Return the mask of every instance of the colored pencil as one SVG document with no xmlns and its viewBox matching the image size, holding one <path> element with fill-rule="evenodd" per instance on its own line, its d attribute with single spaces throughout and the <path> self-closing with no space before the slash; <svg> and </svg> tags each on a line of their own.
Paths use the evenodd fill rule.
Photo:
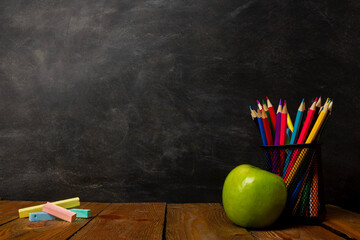
<svg viewBox="0 0 360 240">
<path fill-rule="evenodd" d="M 308 177 L 308 178 L 305 184 L 305 187 L 302 193 L 301 199 L 302 205 L 300 207 L 300 211 L 299 215 L 302 216 L 306 216 L 306 208 L 309 206 L 311 185 L 311 178 Z"/>
<path fill-rule="evenodd" d="M 252 119 L 254 122 L 258 130 L 261 130 L 259 129 L 259 125 L 258 123 L 256 111 L 252 109 L 251 105 L 249 105 L 250 110 Z"/>
<path fill-rule="evenodd" d="M 294 128 L 291 118 L 288 111 L 287 112 L 287 127 L 291 130 L 289 131 L 293 132 L 293 128 Z"/>
<path fill-rule="evenodd" d="M 329 101 L 328 113 L 322 126 L 321 125 L 321 129 L 320 129 L 318 134 L 316 138 L 316 141 L 319 142 L 325 128 L 327 124 L 328 120 L 330 117 L 332 113 L 333 101 L 331 101 L 330 103 Z"/>
<path fill-rule="evenodd" d="M 274 131 L 275 130 L 276 124 L 276 116 L 273 105 L 272 104 L 267 96 L 266 97 L 267 101 L 267 105 L 270 115 L 271 120 L 274 127 Z"/>
<path fill-rule="evenodd" d="M 290 144 L 291 135 L 291 131 L 288 127 L 286 130 L 286 144 Z"/>
<path fill-rule="evenodd" d="M 301 180 L 298 184 L 298 188 L 300 185 L 301 189 L 301 190 L 297 192 L 294 192 L 292 197 L 295 199 L 296 197 L 297 199 L 297 200 L 294 206 L 294 207 L 293 211 L 294 210 L 298 209 L 298 205 L 301 199 L 301 197 L 303 193 L 304 188 L 306 184 L 306 182 L 308 178 L 309 172 L 310 172 L 308 168 L 308 170 L 305 174 Z"/>
<path fill-rule="evenodd" d="M 302 120 L 303 115 L 305 108 L 305 106 L 304 99 L 303 99 L 298 109 L 298 110 L 295 121 L 294 130 L 293 130 L 290 142 L 290 144 L 294 144 L 298 136 L 300 127 Z"/>
<path fill-rule="evenodd" d="M 286 129 L 287 113 L 287 109 L 286 100 L 284 100 L 284 104 L 282 108 L 281 114 L 280 127 L 280 137 L 279 144 L 281 145 L 285 145 L 286 143 Z M 277 162 L 276 174 L 280 175 L 282 172 L 283 167 L 285 162 L 285 156 L 287 151 L 285 150 L 280 150 L 279 153 L 279 158 Z"/>
<path fill-rule="evenodd" d="M 292 192 L 291 196 L 288 196 L 288 203 L 287 203 L 288 205 L 293 206 L 295 205 L 295 200 L 296 202 L 297 197 L 299 194 L 302 184 L 303 180 L 305 179 L 305 175 L 303 175 L 299 181 L 299 182 L 296 187 Z M 295 210 L 295 208 L 292 209 Z"/>
<path fill-rule="evenodd" d="M 322 107 L 321 106 L 321 98 L 323 97 L 320 96 L 317 101 L 316 106 L 318 108 Z"/>
<path fill-rule="evenodd" d="M 319 96 L 321 97 L 316 97 L 315 99 L 316 103 L 315 105 L 315 109 L 314 118 L 316 113 L 317 115 L 320 114 L 321 110 L 322 110 L 322 106 L 321 105 L 322 100 L 321 98 L 323 97 Z M 315 121 L 312 121 L 310 124 L 309 128 L 309 132 L 306 134 L 309 134 L 311 129 L 314 127 Z M 316 109 L 320 108 L 320 110 L 319 111 Z M 306 138 L 306 137 L 309 135 L 305 136 L 305 140 Z M 319 100 L 320 98 L 320 102 Z"/>
<path fill-rule="evenodd" d="M 287 111 L 286 100 L 284 100 L 284 105 L 281 112 L 281 118 L 280 135 L 280 140 L 279 144 L 281 145 L 285 145 L 286 137 L 286 127 L 287 115 Z"/>
<path fill-rule="evenodd" d="M 297 142 L 297 144 L 303 144 L 305 140 L 305 138 L 307 134 L 312 120 L 315 113 L 316 107 L 316 103 L 317 99 L 315 99 L 315 100 L 308 111 L 307 115 L 298 139 Z M 291 170 L 292 170 L 295 163 L 300 153 L 300 150 L 297 149 L 293 151 L 291 155 L 291 158 L 288 164 L 285 165 L 288 167 L 284 168 L 283 175 L 285 182 L 289 175 Z"/>
<path fill-rule="evenodd" d="M 263 122 L 261 116 L 260 109 L 258 109 L 257 116 L 258 123 L 260 131 L 260 133 L 264 147 L 265 146 L 267 145 L 266 135 L 264 129 Z"/>
<path fill-rule="evenodd" d="M 305 140 L 307 134 L 309 130 L 310 125 L 314 116 L 316 108 L 316 100 L 315 100 L 308 111 L 304 124 L 300 133 L 299 137 L 297 141 L 297 144 L 303 144 Z"/>
<path fill-rule="evenodd" d="M 294 130 L 291 136 L 291 138 L 289 144 L 294 144 L 297 137 L 302 120 L 303 113 L 305 109 L 305 106 L 304 99 L 303 99 L 298 109 L 295 122 Z M 287 156 L 286 159 L 283 170 L 283 176 L 285 176 L 286 172 L 287 172 L 289 163 L 292 156 L 293 151 L 289 151 Z"/>
<path fill-rule="evenodd" d="M 269 145 L 273 145 L 272 135 L 271 132 L 270 127 L 269 120 L 266 114 L 265 115 L 265 110 L 263 107 L 262 118 L 264 127 L 265 135 L 266 133 L 267 144 Z"/>
<path fill-rule="evenodd" d="M 274 139 L 274 145 L 279 145 L 280 143 L 280 134 L 281 126 L 280 128 L 281 122 L 281 117 L 282 105 L 281 100 L 280 98 L 277 110 L 276 127 Z M 272 172 L 274 173 L 278 173 L 280 164 L 279 163 L 279 151 L 274 151 L 273 157 L 273 161 Z"/>
<path fill-rule="evenodd" d="M 319 109 L 318 113 L 319 115 L 321 111 L 322 111 L 325 104 L 329 102 L 328 101 L 331 99 L 327 98 L 323 106 L 321 106 L 321 103 Z"/>
<path fill-rule="evenodd" d="M 313 142 L 323 123 L 327 114 L 328 110 L 328 104 L 324 104 L 324 108 L 323 109 L 319 115 L 308 137 L 304 143 L 308 144 Z M 285 180 L 286 185 L 288 186 L 291 182 L 296 174 L 303 160 L 306 156 L 308 151 L 308 148 L 303 148 L 298 156 L 297 160 L 298 164 L 290 167 L 288 176 Z"/>
<path fill-rule="evenodd" d="M 314 176 L 311 189 L 312 196 L 311 203 L 312 209 L 311 213 L 311 217 L 315 217 L 319 216 L 320 205 L 319 196 L 319 177 L 318 172 L 317 165 L 315 165 Z"/>
<path fill-rule="evenodd" d="M 323 110 L 322 110 L 317 119 L 314 126 L 311 131 L 305 143 L 311 143 L 313 142 L 323 123 L 328 112 L 328 104 L 324 104 Z"/>
<path fill-rule="evenodd" d="M 262 111 L 262 106 L 260 102 L 258 101 L 260 100 L 255 100 L 257 101 L 257 105 L 260 110 L 261 113 Z"/>
<path fill-rule="evenodd" d="M 275 136 L 274 145 L 279 145 L 280 143 L 280 134 L 281 126 L 280 128 L 281 124 L 281 112 L 282 110 L 281 99 L 280 99 L 277 111 L 276 125 L 275 130 Z"/>
<path fill-rule="evenodd" d="M 271 132 L 271 136 L 274 136 L 275 134 L 275 129 L 272 121 L 271 118 L 269 110 L 264 101 L 263 102 L 263 113 L 264 111 L 267 116 L 268 121 Z"/>
<path fill-rule="evenodd" d="M 268 143 L 266 137 L 267 137 L 266 135 L 264 126 L 262 118 L 260 109 L 259 108 L 256 114 L 260 131 L 261 136 L 262 140 L 264 146 L 268 145 Z M 268 166 L 272 168 L 272 158 L 271 154 L 267 149 L 265 152 L 266 159 L 268 164 Z"/>
</svg>

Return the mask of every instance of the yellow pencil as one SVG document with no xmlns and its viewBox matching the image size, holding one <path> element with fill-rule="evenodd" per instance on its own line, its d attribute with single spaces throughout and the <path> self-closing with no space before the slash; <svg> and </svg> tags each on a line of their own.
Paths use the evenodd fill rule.
<svg viewBox="0 0 360 240">
<path fill-rule="evenodd" d="M 323 109 L 317 119 L 305 143 L 308 144 L 313 142 L 323 123 L 327 114 L 328 110 L 328 104 L 330 103 L 325 103 Z M 296 161 L 299 162 L 291 169 L 290 173 L 285 181 L 287 187 L 289 186 L 297 172 L 303 160 L 306 156 L 308 152 L 308 148 L 303 148 L 305 149 L 302 149 L 300 154 Z"/>
<path fill-rule="evenodd" d="M 316 121 L 314 126 L 311 131 L 305 143 L 312 143 L 321 127 L 321 126 L 323 123 L 328 112 L 328 103 L 325 103 L 323 109 L 319 115 Z"/>
<path fill-rule="evenodd" d="M 290 117 L 289 113 L 287 113 L 287 126 L 290 130 L 292 133 L 294 129 L 293 124 Z"/>
</svg>

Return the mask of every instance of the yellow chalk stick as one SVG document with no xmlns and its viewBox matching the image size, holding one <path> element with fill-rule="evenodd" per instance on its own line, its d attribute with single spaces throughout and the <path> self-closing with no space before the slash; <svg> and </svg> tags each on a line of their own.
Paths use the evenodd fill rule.
<svg viewBox="0 0 360 240">
<path fill-rule="evenodd" d="M 67 199 L 59 201 L 53 202 L 52 203 L 58 206 L 65 208 L 71 208 L 75 207 L 80 206 L 80 201 L 79 197 L 74 197 L 76 198 Z M 42 207 L 46 204 L 42 204 L 40 205 L 33 206 L 31 207 L 23 208 L 18 210 L 19 214 L 19 218 L 29 217 L 29 213 L 36 212 L 42 212 Z"/>
</svg>

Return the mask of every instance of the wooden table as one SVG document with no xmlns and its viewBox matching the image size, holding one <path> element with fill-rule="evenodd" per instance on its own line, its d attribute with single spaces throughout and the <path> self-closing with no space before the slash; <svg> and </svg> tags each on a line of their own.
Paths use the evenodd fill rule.
<svg viewBox="0 0 360 240">
<path fill-rule="evenodd" d="M 277 229 L 257 230 L 244 229 L 233 224 L 227 218 L 221 205 L 217 203 L 179 204 L 151 203 L 81 203 L 81 208 L 92 209 L 92 217 L 88 219 L 77 219 L 71 223 L 60 220 L 31 222 L 26 218 L 19 219 L 17 209 L 43 203 L 45 202 L 15 201 L 9 201 L 1 200 L 0 205 L 0 239 L 54 239 L 58 240 L 67 239 L 142 239 L 165 239 L 169 240 L 178 239 L 203 239 L 207 240 L 218 239 L 334 239 L 360 239 L 360 215 L 331 205 L 327 205 L 327 218 L 320 226 L 288 225 Z"/>
</svg>

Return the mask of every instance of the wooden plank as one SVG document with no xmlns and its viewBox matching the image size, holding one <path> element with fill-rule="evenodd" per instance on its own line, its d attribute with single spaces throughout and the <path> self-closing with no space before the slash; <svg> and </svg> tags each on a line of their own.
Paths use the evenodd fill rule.
<svg viewBox="0 0 360 240">
<path fill-rule="evenodd" d="M 227 217 L 221 205 L 217 203 L 199 203 L 195 204 L 168 204 L 166 222 L 166 240 L 191 239 L 202 239 L 206 240 L 219 239 L 254 239 L 246 229 L 234 225 Z"/>
<path fill-rule="evenodd" d="M 19 214 L 18 213 L 18 209 L 31 206 L 34 205 L 41 204 L 44 202 L 26 201 L 9 201 L 1 200 L 0 203 L 0 225 L 2 225 L 17 218 L 18 218 Z"/>
<path fill-rule="evenodd" d="M 100 212 L 110 204 L 107 203 L 81 203 L 81 206 L 79 208 L 92 209 L 92 217 L 88 219 L 77 219 L 71 223 L 60 220 L 44 221 L 34 222 L 30 222 L 28 218 L 22 218 L 8 223 L 0 226 L 0 239 L 16 238 L 27 239 L 34 239 L 41 240 L 54 239 L 59 240 L 66 239 L 80 229 L 96 216 Z"/>
<path fill-rule="evenodd" d="M 336 206 L 330 205 L 326 205 L 326 210 L 327 210 L 325 222 L 324 220 L 323 225 L 324 225 L 344 234 L 350 238 L 360 239 L 360 214 L 349 211 Z"/>
<path fill-rule="evenodd" d="M 319 226 L 303 225 L 301 226 L 297 225 L 292 226 L 287 226 L 283 228 L 276 230 L 263 230 L 251 231 L 251 233 L 256 239 L 263 240 L 289 240 L 293 239 L 320 240 L 329 240 L 329 239 L 333 240 L 344 239 L 333 233 Z"/>
<path fill-rule="evenodd" d="M 130 239 L 134 240 L 139 239 L 139 240 L 148 239 L 162 239 L 163 228 L 166 204 L 164 203 L 114 203 L 107 208 L 85 227 L 71 238 L 71 240 L 80 239 L 89 239 L 89 235 L 93 240 L 97 239 L 101 240 L 118 239 Z"/>
</svg>

